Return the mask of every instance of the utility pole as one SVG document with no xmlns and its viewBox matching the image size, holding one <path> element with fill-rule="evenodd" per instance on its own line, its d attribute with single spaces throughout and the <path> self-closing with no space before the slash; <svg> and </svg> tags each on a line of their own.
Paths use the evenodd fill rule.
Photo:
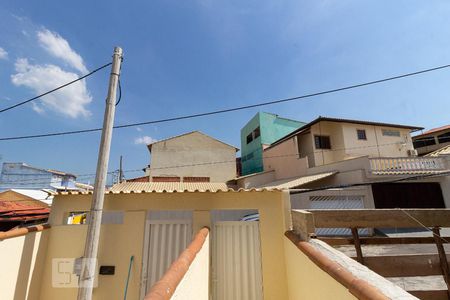
<svg viewBox="0 0 450 300">
<path fill-rule="evenodd" d="M 120 184 L 123 180 L 123 174 L 122 159 L 122 155 L 120 156 L 119 171 L 119 180 L 118 180 Z"/>
<path fill-rule="evenodd" d="M 94 281 L 96 270 L 97 257 L 101 223 L 104 199 L 105 185 L 107 177 L 107 173 L 114 118 L 116 99 L 116 93 L 120 72 L 122 57 L 122 49 L 115 46 L 114 51 L 107 98 L 101 139 L 98 158 L 93 196 L 89 218 L 84 254 L 82 262 L 82 267 L 81 274 L 79 279 L 78 300 L 91 300 L 92 296 Z"/>
</svg>

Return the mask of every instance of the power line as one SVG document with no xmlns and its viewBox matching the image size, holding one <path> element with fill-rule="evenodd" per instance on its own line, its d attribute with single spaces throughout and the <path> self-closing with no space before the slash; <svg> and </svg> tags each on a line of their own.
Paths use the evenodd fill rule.
<svg viewBox="0 0 450 300">
<path fill-rule="evenodd" d="M 114 126 L 113 129 L 118 129 L 153 124 L 162 123 L 207 116 L 242 110 L 276 104 L 309 98 L 322 95 L 329 94 L 362 87 L 381 83 L 394 80 L 417 75 L 450 67 L 450 64 L 427 69 L 395 76 L 377 80 L 367 82 L 333 89 L 299 96 L 281 99 L 260 103 L 213 111 L 182 116 L 163 119 L 140 122 Z M 77 134 L 101 131 L 101 128 L 94 128 L 90 129 L 39 134 L 0 138 L 0 141 L 15 140 L 38 138 Z"/>
<path fill-rule="evenodd" d="M 159 167 L 152 168 L 152 170 L 156 170 L 171 169 L 196 166 L 215 165 L 231 163 L 235 163 L 236 159 L 232 160 L 225 160 L 221 161 L 207 162 L 188 164 Z M 361 146 L 342 148 L 327 149 L 326 152 L 342 151 L 349 150 L 354 150 L 372 148 L 389 146 L 396 145 L 400 145 L 399 141 L 394 143 L 390 143 Z M 288 154 L 284 154 L 268 156 L 264 156 L 264 159 L 272 159 L 294 157 L 299 157 L 299 153 L 290 153 Z M 46 183 L 49 181 L 43 181 L 39 178 L 34 179 L 10 180 L 4 183 L 26 182 L 35 181 L 40 181 L 40 183 Z M 79 174 L 75 175 L 77 179 L 84 178 L 91 178 L 95 177 L 96 173 L 88 173 L 84 174 Z M 123 173 L 138 172 L 142 172 L 142 168 L 140 169 L 132 169 L 124 170 Z M 306 155 L 318 153 L 322 153 L 322 150 L 315 150 L 313 151 L 302 153 L 302 154 Z M 108 174 L 113 175 L 118 172 L 116 171 L 109 171 Z M 28 174 L 31 176 L 35 176 L 37 174 Z M 11 175 L 20 175 L 18 174 L 8 174 Z M 46 174 L 42 174 L 42 176 L 47 176 Z"/>
<path fill-rule="evenodd" d="M 99 67 L 88 73 L 76 79 L 66 83 L 49 91 L 46 92 L 31 98 L 20 102 L 8 107 L 4 108 L 0 110 L 0 113 L 2 113 L 15 108 L 23 105 L 33 101 L 44 96 L 70 85 L 83 79 L 103 69 L 112 64 L 113 63 L 108 63 L 104 65 Z"/>
</svg>

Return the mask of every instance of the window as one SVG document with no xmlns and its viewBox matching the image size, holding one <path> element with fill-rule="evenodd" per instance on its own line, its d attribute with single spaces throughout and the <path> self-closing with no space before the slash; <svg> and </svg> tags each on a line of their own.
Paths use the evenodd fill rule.
<svg viewBox="0 0 450 300">
<path fill-rule="evenodd" d="M 330 137 L 328 136 L 320 136 L 316 135 L 314 136 L 315 148 L 318 149 L 331 149 Z"/>
<path fill-rule="evenodd" d="M 254 131 L 247 135 L 246 139 L 246 143 L 248 144 L 252 142 L 254 140 L 260 136 L 260 127 L 258 126 Z"/>
<path fill-rule="evenodd" d="M 441 143 L 445 143 L 450 142 L 450 132 L 445 133 L 440 135 L 438 135 L 438 142 Z"/>
<path fill-rule="evenodd" d="M 427 146 L 435 145 L 436 143 L 435 139 L 432 137 L 426 137 L 424 138 L 420 138 L 415 140 L 413 143 L 414 148 L 426 147 Z"/>
<path fill-rule="evenodd" d="M 253 141 L 253 137 L 251 132 L 246 138 L 246 143 L 248 144 Z"/>
<path fill-rule="evenodd" d="M 367 140 L 366 133 L 366 131 L 365 130 L 357 129 L 357 136 L 358 140 Z"/>
<path fill-rule="evenodd" d="M 385 136 L 400 137 L 400 131 L 384 129 L 382 131 L 382 135 Z"/>
<path fill-rule="evenodd" d="M 253 132 L 254 139 L 258 138 L 260 135 L 260 127 L 258 126 Z"/>
</svg>

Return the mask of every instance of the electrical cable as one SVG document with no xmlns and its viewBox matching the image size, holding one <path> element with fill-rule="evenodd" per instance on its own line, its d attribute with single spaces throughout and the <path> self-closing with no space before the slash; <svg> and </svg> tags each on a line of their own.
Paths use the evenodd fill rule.
<svg viewBox="0 0 450 300">
<path fill-rule="evenodd" d="M 116 106 L 120 103 L 122 95 L 122 91 L 120 77 L 118 79 L 118 84 L 119 96 L 117 101 L 115 105 Z"/>
<path fill-rule="evenodd" d="M 84 79 L 84 78 L 88 77 L 112 64 L 113 63 L 108 63 L 104 65 L 99 67 L 88 73 L 76 79 L 66 83 L 49 91 L 20 102 L 11 106 L 1 109 L 0 108 L 0 113 L 6 112 L 7 111 L 25 104 L 30 102 L 61 89 L 74 83 Z"/>
<path fill-rule="evenodd" d="M 219 161 L 198 163 L 178 165 L 151 168 L 154 170 L 170 169 L 188 167 L 210 165 L 214 165 L 230 163 L 235 163 L 237 160 L 222 160 L 224 161 Z M 341 148 L 328 149 L 327 152 L 340 151 L 350 150 L 365 149 L 369 148 L 390 146 L 400 144 L 397 142 L 393 143 L 389 143 L 376 145 L 360 146 L 353 147 Z M 264 156 L 265 159 L 288 158 L 289 157 L 298 157 L 300 153 L 293 153 L 291 154 L 285 154 L 268 156 Z M 87 173 L 83 174 L 75 175 L 77 179 L 82 178 L 94 178 L 96 174 L 94 173 Z M 24 182 L 37 181 L 42 180 L 39 178 L 34 179 L 24 179 L 13 181 L 8 181 L 4 183 Z M 138 172 L 142 172 L 142 167 L 141 169 L 136 169 L 124 170 L 123 173 Z M 317 150 L 303 153 L 305 155 L 313 154 L 322 152 L 322 150 Z M 107 175 L 112 175 L 118 171 L 109 171 Z M 30 176 L 36 176 L 36 174 L 30 174 Z M 7 174 L 10 175 L 21 175 L 19 174 Z M 42 176 L 47 176 L 46 174 L 42 174 Z M 46 183 L 46 181 L 41 183 Z"/>
<path fill-rule="evenodd" d="M 409 73 L 372 81 L 367 82 L 333 89 L 324 91 L 307 94 L 299 96 L 275 100 L 271 101 L 248 105 L 231 108 L 223 109 L 207 112 L 175 117 L 163 119 L 140 122 L 114 126 L 113 129 L 119 129 L 131 127 L 176 121 L 219 114 L 242 110 L 281 103 L 313 97 L 362 87 L 381 83 L 394 80 L 417 75 L 442 69 L 450 67 L 450 64 L 427 69 Z M 15 140 L 38 138 L 86 133 L 99 131 L 103 128 L 92 128 L 89 129 L 69 131 L 39 134 L 0 138 L 0 141 Z"/>
</svg>

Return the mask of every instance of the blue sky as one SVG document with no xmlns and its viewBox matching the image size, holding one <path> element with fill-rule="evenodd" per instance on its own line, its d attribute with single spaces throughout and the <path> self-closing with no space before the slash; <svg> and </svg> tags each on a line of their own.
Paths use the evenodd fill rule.
<svg viewBox="0 0 450 300">
<path fill-rule="evenodd" d="M 115 124 L 145 121 L 249 104 L 324 90 L 450 63 L 450 1 L 319 1 L 221 1 L 217 0 L 181 1 L 18 1 L 4 0 L 0 5 L 0 48 L 0 109 L 34 95 L 54 84 L 62 83 L 110 61 L 113 47 L 119 44 L 124 50 L 125 56 L 122 71 L 123 98 L 116 112 Z M 313 98 L 303 101 L 265 107 L 260 110 L 303 121 L 310 121 L 319 115 L 409 124 L 431 128 L 449 123 L 450 69 L 379 85 Z M 109 72 L 105 69 L 77 86 L 0 115 L 0 137 L 68 130 L 75 130 L 101 126 Z M 149 154 L 143 141 L 159 139 L 193 130 L 199 130 L 238 147 L 240 128 L 260 109 L 253 109 L 221 115 L 114 131 L 109 170 L 117 169 L 120 154 L 124 156 L 124 169 L 139 169 L 149 163 Z M 22 161 L 39 167 L 59 169 L 78 174 L 95 173 L 100 133 L 42 139 L 0 142 L 2 161 Z M 141 173 L 126 173 L 129 178 Z"/>
</svg>

